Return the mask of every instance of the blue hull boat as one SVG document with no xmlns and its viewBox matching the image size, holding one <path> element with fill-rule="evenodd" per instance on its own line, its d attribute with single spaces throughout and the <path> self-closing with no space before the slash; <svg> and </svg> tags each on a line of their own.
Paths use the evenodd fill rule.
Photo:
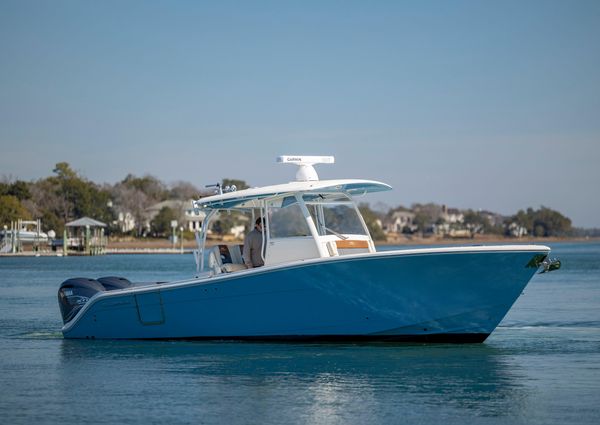
<svg viewBox="0 0 600 425">
<path fill-rule="evenodd" d="M 299 181 L 280 185 L 221 193 L 195 202 L 194 206 L 207 214 L 198 236 L 197 275 L 190 280 L 156 283 L 134 284 L 123 278 L 69 279 L 60 286 L 58 297 L 64 323 L 62 331 L 65 338 L 110 339 L 215 339 L 240 340 L 483 342 L 499 324 L 538 269 L 558 268 L 558 263 L 548 262 L 549 247 L 534 245 L 480 246 L 413 249 L 377 252 L 353 197 L 364 193 L 390 189 L 386 184 L 364 180 L 316 180 L 310 169 L 300 173 Z M 263 266 L 255 268 L 236 246 L 219 246 L 206 250 L 206 237 L 211 221 L 221 211 L 249 212 L 264 217 L 260 250 Z M 307 157 L 293 157 L 291 161 L 304 162 Z"/>
<path fill-rule="evenodd" d="M 168 339 L 343 340 L 481 342 L 494 330 L 521 293 L 537 269 L 536 259 L 547 256 L 549 248 L 537 246 L 503 246 L 395 251 L 323 260 L 304 261 L 284 266 L 264 267 L 202 279 L 149 285 L 98 292 L 63 329 L 65 338 Z"/>
</svg>

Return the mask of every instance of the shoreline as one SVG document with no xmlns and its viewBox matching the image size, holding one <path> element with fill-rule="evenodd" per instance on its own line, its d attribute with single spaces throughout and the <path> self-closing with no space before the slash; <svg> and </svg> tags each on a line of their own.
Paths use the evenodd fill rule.
<svg viewBox="0 0 600 425">
<path fill-rule="evenodd" d="M 426 238 L 414 237 L 405 237 L 384 241 L 375 241 L 375 246 L 412 246 L 453 245 L 517 244 L 538 244 L 542 245 L 552 243 L 600 243 L 600 237 L 575 238 L 561 237 L 549 237 L 541 238 L 531 237 L 515 238 L 477 235 L 473 238 L 442 238 L 430 237 Z M 131 239 L 129 240 L 110 240 L 103 255 L 162 254 L 191 254 L 198 248 L 194 240 L 188 240 L 183 243 L 174 245 L 166 239 Z M 0 257 L 45 257 L 49 256 L 62 257 L 62 251 L 43 250 L 36 252 L 28 250 L 18 253 L 1 253 Z M 218 244 L 242 244 L 243 240 L 209 240 L 206 247 L 211 247 Z M 67 256 L 88 256 L 87 254 L 76 252 L 69 252 Z"/>
<path fill-rule="evenodd" d="M 403 245 L 432 245 L 445 244 L 452 245 L 463 244 L 468 245 L 485 243 L 514 244 L 540 244 L 558 242 L 578 242 L 582 243 L 591 242 L 600 242 L 600 237 L 527 237 L 517 238 L 489 235 L 477 235 L 473 238 L 469 238 L 403 237 L 391 239 L 384 241 L 374 241 L 376 246 Z M 181 244 L 174 245 L 166 239 L 138 239 L 134 240 L 109 240 L 107 250 L 132 249 L 138 249 L 138 250 L 159 248 L 176 250 L 181 249 Z M 206 246 L 213 246 L 219 244 L 243 244 L 243 239 L 209 239 Z M 196 249 L 197 246 L 195 240 L 186 240 L 183 244 L 183 250 Z"/>
<path fill-rule="evenodd" d="M 523 237 L 519 238 L 490 235 L 477 235 L 472 238 L 448 238 L 428 237 L 404 238 L 406 237 L 383 241 L 375 241 L 375 246 L 400 245 L 458 245 L 462 244 L 466 245 L 481 244 L 540 244 L 561 242 L 562 243 L 587 243 L 600 242 L 600 237 Z"/>
</svg>

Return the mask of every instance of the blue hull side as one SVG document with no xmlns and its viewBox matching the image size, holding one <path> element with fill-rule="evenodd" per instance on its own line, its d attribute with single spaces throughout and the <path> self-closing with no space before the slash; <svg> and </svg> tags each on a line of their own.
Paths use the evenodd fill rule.
<svg viewBox="0 0 600 425">
<path fill-rule="evenodd" d="M 284 267 L 268 267 L 201 280 L 151 286 L 128 290 L 103 293 L 94 297 L 63 330 L 65 338 L 165 339 L 342 340 L 481 342 L 492 332 L 508 311 L 537 270 L 527 265 L 535 254 L 547 254 L 548 250 L 526 251 L 449 252 L 416 254 L 390 253 L 306 262 Z"/>
</svg>

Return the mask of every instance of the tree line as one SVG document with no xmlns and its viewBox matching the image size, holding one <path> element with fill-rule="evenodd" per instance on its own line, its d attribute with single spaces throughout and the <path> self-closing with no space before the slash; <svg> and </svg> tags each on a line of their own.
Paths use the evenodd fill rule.
<svg viewBox="0 0 600 425">
<path fill-rule="evenodd" d="M 556 210 L 543 206 L 537 209 L 531 208 L 520 210 L 515 214 L 506 216 L 487 211 L 476 211 L 471 209 L 463 210 L 457 210 L 454 214 L 459 214 L 461 219 L 457 222 L 448 222 L 443 213 L 445 207 L 434 203 L 427 204 L 414 204 L 411 208 L 397 207 L 379 215 L 383 222 L 391 220 L 396 212 L 400 211 L 413 213 L 412 226 L 403 227 L 401 233 L 429 233 L 434 232 L 436 228 L 444 226 L 445 229 L 469 231 L 471 235 L 480 234 L 488 234 L 502 236 L 521 236 L 528 235 L 538 237 L 561 237 L 581 235 L 587 233 L 582 229 L 573 228 L 571 220 Z"/>
<path fill-rule="evenodd" d="M 149 175 L 138 177 L 130 174 L 115 184 L 98 184 L 87 179 L 72 169 L 67 162 L 59 162 L 55 167 L 51 176 L 30 182 L 20 180 L 0 182 L 0 226 L 9 224 L 12 220 L 23 219 L 41 219 L 44 232 L 51 229 L 62 235 L 65 223 L 81 217 L 88 216 L 108 224 L 110 233 L 120 233 L 119 227 L 114 224 L 120 212 L 128 212 L 135 220 L 136 228 L 129 232 L 136 236 L 143 235 L 147 208 L 156 203 L 169 199 L 186 200 L 198 197 L 201 191 L 188 182 L 177 182 L 168 186 L 155 177 Z"/>
<path fill-rule="evenodd" d="M 67 162 L 60 162 L 53 168 L 51 176 L 30 182 L 20 180 L 0 182 L 0 226 L 7 225 L 14 219 L 41 219 L 44 231 L 53 230 L 60 236 L 67 222 L 84 216 L 88 216 L 107 223 L 109 233 L 123 233 L 116 224 L 119 213 L 129 212 L 136 226 L 128 232 L 134 236 L 146 236 L 147 209 L 156 203 L 167 200 L 187 201 L 208 193 L 205 189 L 201 190 L 189 182 L 180 181 L 169 185 L 150 175 L 140 177 L 130 174 L 116 184 L 97 184 L 80 175 Z M 495 234 L 499 235 L 508 234 L 510 228 L 516 226 L 525 230 L 526 234 L 540 237 L 557 236 L 573 236 L 585 234 L 581 229 L 574 229 L 569 218 L 550 208 L 543 206 L 537 209 L 528 208 L 508 217 L 495 218 L 493 213 L 463 209 L 461 226 L 475 233 Z M 359 208 L 374 239 L 385 240 L 384 223 L 392 219 L 394 212 L 405 211 L 414 214 L 411 227 L 400 230 L 405 233 L 424 233 L 436 226 L 444 225 L 441 213 L 442 206 L 435 204 L 416 204 L 409 208 L 400 207 L 383 211 L 375 211 L 366 203 L 360 203 Z M 180 212 L 166 206 L 152 219 L 151 234 L 158 236 L 169 234 L 171 220 L 181 220 Z M 221 215 L 212 226 L 217 233 L 227 233 L 237 222 L 237 215 Z M 244 180 L 222 179 L 222 186 L 235 185 L 239 191 L 248 187 Z"/>
</svg>

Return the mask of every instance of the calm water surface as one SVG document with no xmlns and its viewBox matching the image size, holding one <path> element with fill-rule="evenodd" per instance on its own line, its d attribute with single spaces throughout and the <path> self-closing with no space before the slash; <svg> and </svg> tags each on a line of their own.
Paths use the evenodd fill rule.
<svg viewBox="0 0 600 425">
<path fill-rule="evenodd" d="M 562 259 L 563 268 L 557 272 L 536 276 L 500 326 L 484 344 L 453 345 L 431 344 L 318 344 L 265 344 L 222 342 L 116 342 L 63 340 L 59 330 L 62 324 L 56 299 L 57 286 L 68 277 L 82 276 L 120 275 L 137 280 L 165 280 L 189 277 L 196 267 L 190 255 L 119 256 L 50 258 L 0 258 L 0 421 L 7 424 L 30 423 L 178 423 L 269 424 L 295 423 L 386 424 L 394 423 L 597 424 L 600 413 L 600 244 L 584 244 L 552 244 L 554 254 Z"/>
</svg>

